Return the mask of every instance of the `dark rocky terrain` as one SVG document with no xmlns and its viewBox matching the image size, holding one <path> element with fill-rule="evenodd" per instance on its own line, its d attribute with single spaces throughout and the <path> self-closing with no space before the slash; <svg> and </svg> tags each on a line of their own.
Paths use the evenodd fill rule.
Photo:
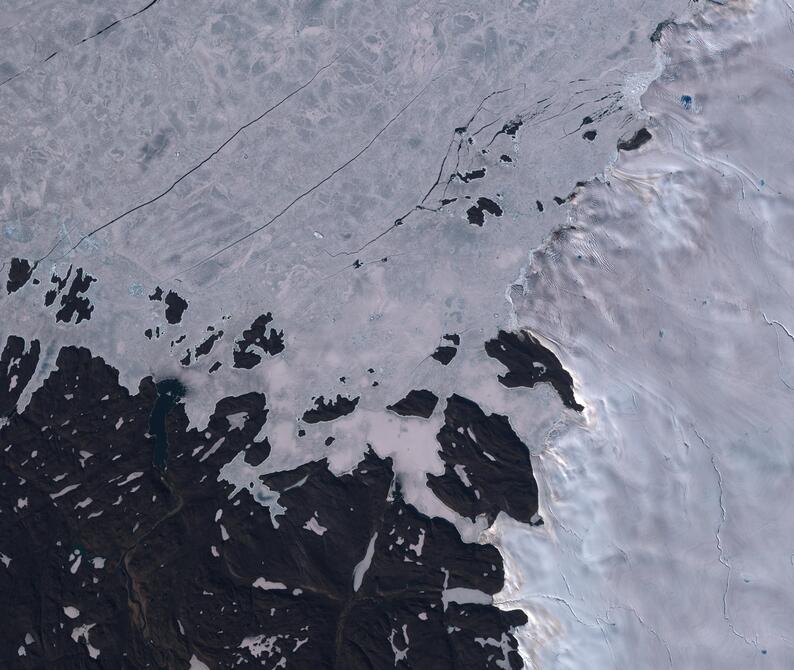
<svg viewBox="0 0 794 670">
<path fill-rule="evenodd" d="M 269 333 L 267 327 L 273 320 L 272 314 L 268 312 L 257 317 L 248 329 L 242 333 L 242 338 L 237 340 L 234 355 L 234 368 L 250 369 L 261 363 L 263 355 L 276 355 L 284 350 L 284 331 L 277 331 L 271 327 Z"/>
<path fill-rule="evenodd" d="M 12 258 L 9 265 L 9 270 L 6 288 L 8 294 L 14 293 L 25 285 L 30 278 L 36 265 L 31 265 L 29 261 L 25 259 L 16 258 Z"/>
<path fill-rule="evenodd" d="M 315 407 L 305 411 L 302 417 L 302 421 L 311 424 L 331 421 L 354 412 L 360 398 L 356 397 L 351 399 L 337 394 L 336 399 L 325 400 L 324 396 L 319 396 L 315 401 Z"/>
<path fill-rule="evenodd" d="M 142 379 L 134 395 L 119 385 L 117 370 L 84 348 L 62 347 L 53 370 L 20 414 L 14 406 L 36 367 L 40 344 L 9 337 L 0 363 L 2 466 L 0 470 L 0 592 L 7 617 L 0 654 L 2 668 L 187 668 L 193 657 L 212 668 L 267 667 L 328 668 L 472 668 L 521 668 L 511 629 L 527 620 L 522 611 L 505 612 L 489 604 L 453 602 L 444 593 L 462 588 L 493 595 L 503 587 L 502 559 L 492 546 L 464 543 L 450 522 L 423 515 L 404 501 L 390 461 L 369 450 L 351 473 L 335 477 L 324 460 L 309 462 L 295 469 L 263 475 L 260 482 L 278 494 L 278 524 L 252 495 L 219 479 L 218 471 L 242 449 L 249 465 L 259 465 L 271 453 L 267 439 L 255 440 L 268 417 L 267 399 L 259 392 L 220 399 L 205 430 L 190 429 L 180 396 L 191 392 L 176 381 Z M 462 513 L 494 515 L 500 510 L 526 520 L 536 511 L 537 496 L 527 452 L 502 416 L 486 416 L 471 402 L 454 395 L 446 403 L 447 424 L 438 436 L 449 473 L 429 483 L 445 502 Z M 453 485 L 454 464 L 465 464 L 480 499 Z M 475 439 L 457 437 L 457 427 L 470 427 Z"/>
<path fill-rule="evenodd" d="M 573 380 L 569 372 L 565 370 L 556 355 L 543 346 L 532 334 L 526 331 L 513 332 L 499 331 L 497 338 L 485 342 L 486 353 L 500 362 L 508 368 L 508 372 L 497 377 L 503 385 L 510 388 L 521 387 L 533 388 L 535 384 L 545 382 L 551 384 L 558 394 L 566 407 L 582 412 L 584 407 L 576 401 L 573 391 Z"/>
<path fill-rule="evenodd" d="M 538 493 L 527 448 L 511 428 L 507 417 L 495 414 L 487 416 L 472 400 L 453 394 L 448 400 L 444 413 L 445 423 L 437 437 L 441 450 L 441 457 L 445 464 L 445 473 L 439 476 L 428 475 L 428 485 L 440 499 L 461 515 L 473 519 L 484 513 L 491 523 L 501 510 L 519 521 L 529 522 L 537 511 Z"/>
<path fill-rule="evenodd" d="M 432 414 L 438 402 L 438 397 L 430 391 L 423 389 L 419 390 L 412 390 L 401 400 L 391 405 L 387 406 L 387 409 L 401 416 L 412 416 L 424 418 L 429 418 Z"/>
</svg>

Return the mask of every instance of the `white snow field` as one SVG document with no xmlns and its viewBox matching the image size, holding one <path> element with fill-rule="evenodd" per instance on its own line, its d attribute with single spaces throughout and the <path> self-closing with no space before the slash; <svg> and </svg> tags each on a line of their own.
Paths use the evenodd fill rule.
<svg viewBox="0 0 794 670">
<path fill-rule="evenodd" d="M 527 657 L 536 668 L 794 668 L 794 490 L 791 483 L 794 465 L 794 303 L 791 296 L 794 193 L 791 110 L 794 106 L 794 13 L 785 1 L 709 5 L 697 19 L 666 28 L 662 39 L 664 70 L 641 98 L 653 140 L 634 152 L 623 152 L 601 179 L 587 186 L 570 213 L 570 230 L 537 249 L 511 292 L 518 322 L 546 337 L 575 376 L 579 398 L 587 407 L 583 420 L 558 426 L 536 459 L 545 527 L 527 533 L 502 517 L 489 533 L 507 554 L 512 575 L 499 600 L 531 612 L 531 624 L 523 632 Z"/>
</svg>

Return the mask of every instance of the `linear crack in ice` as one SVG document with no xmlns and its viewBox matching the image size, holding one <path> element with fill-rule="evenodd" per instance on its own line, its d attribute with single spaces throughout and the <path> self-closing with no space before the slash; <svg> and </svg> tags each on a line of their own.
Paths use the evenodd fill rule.
<svg viewBox="0 0 794 670">
<path fill-rule="evenodd" d="M 565 606 L 570 612 L 576 621 L 582 625 L 593 628 L 598 627 L 597 623 L 589 623 L 583 620 L 575 611 L 569 602 L 563 597 L 540 593 L 529 594 L 523 599 L 509 599 L 497 601 L 495 599 L 494 604 L 501 605 L 525 605 L 527 599 L 538 598 L 547 599 Z"/>
<path fill-rule="evenodd" d="M 794 335 L 784 324 L 777 320 L 769 320 L 765 313 L 762 313 L 763 317 L 768 325 L 773 327 L 776 325 L 783 330 L 788 337 L 794 342 Z"/>
<path fill-rule="evenodd" d="M 192 168 L 172 182 L 165 190 L 152 198 L 129 209 L 81 237 L 69 250 L 71 252 L 78 248 L 82 242 L 134 212 L 150 205 L 167 195 L 181 182 L 215 157 L 230 143 L 245 130 L 254 125 L 299 93 L 312 84 L 315 79 L 338 60 L 339 55 L 320 68 L 306 81 L 256 117 L 239 128 L 222 143 L 211 153 Z M 39 260 L 44 260 L 46 256 Z"/>
<path fill-rule="evenodd" d="M 124 17 L 113 22 L 91 35 L 81 40 L 78 44 L 82 44 L 97 37 L 113 27 L 121 23 L 137 16 L 143 13 L 159 2 L 161 0 L 152 0 L 142 8 Z"/>
<path fill-rule="evenodd" d="M 794 338 L 785 326 L 778 321 L 771 321 L 767 318 L 765 313 L 762 314 L 767 324 L 773 328 L 776 337 L 777 351 L 777 355 L 779 367 L 777 373 L 779 381 L 790 391 L 794 391 L 794 387 L 785 380 L 781 372 L 783 365 L 780 340 L 780 329 L 784 331 L 785 335 L 794 340 Z M 774 328 L 775 324 L 780 328 Z"/>
<path fill-rule="evenodd" d="M 723 608 L 723 617 L 732 633 L 749 645 L 757 646 L 757 641 L 750 640 L 744 635 L 737 631 L 730 617 L 728 610 L 728 597 L 732 574 L 732 567 L 725 556 L 725 551 L 722 542 L 721 534 L 727 515 L 724 500 L 724 482 L 722 473 L 717 464 L 715 455 L 711 446 L 693 426 L 693 431 L 709 454 L 711 464 L 717 479 L 719 494 L 720 518 L 715 533 L 715 538 L 719 561 L 727 570 L 725 585 L 722 598 Z"/>
<path fill-rule="evenodd" d="M 72 48 L 76 47 L 95 38 L 109 30 L 115 26 L 135 17 L 143 13 L 161 0 L 151 0 L 148 4 L 142 8 L 124 17 L 117 19 L 93 34 L 82 39 L 78 42 L 73 44 Z M 0 82 L 1 87 L 28 72 L 34 67 L 47 62 L 60 53 L 59 51 L 55 51 L 42 60 L 27 66 L 21 70 Z"/>
<path fill-rule="evenodd" d="M 282 216 L 301 200 L 309 195 L 326 183 L 331 180 L 365 153 L 378 139 L 437 79 L 444 75 L 437 75 L 392 116 L 389 120 L 359 151 L 312 186 L 298 195 L 265 223 L 246 234 L 240 237 L 173 276 L 172 279 L 191 271 L 257 234 L 268 227 Z"/>
<path fill-rule="evenodd" d="M 487 101 L 494 96 L 509 92 L 513 87 L 495 91 L 484 97 L 466 124 L 455 130 L 446 150 L 436 179 L 420 202 L 386 228 L 355 249 L 333 252 L 323 249 L 324 253 L 333 258 L 357 254 L 403 225 L 408 218 L 417 211 L 439 212 L 444 208 L 447 191 L 452 183 L 459 174 L 461 149 L 465 146 L 463 134 L 475 120 Z M 429 207 L 424 204 L 433 192 L 441 183 L 445 165 L 449 157 L 450 151 L 456 144 L 455 154 L 456 158 L 455 166 L 445 183 L 440 207 Z M 597 100 L 584 102 L 570 109 L 565 109 L 573 97 L 566 102 L 561 112 L 547 119 L 542 119 L 538 123 L 569 113 L 585 105 L 615 97 L 616 99 L 611 106 L 600 112 L 598 119 L 615 112 L 614 106 L 621 98 L 620 92 L 613 92 Z M 532 113 L 526 109 L 513 117 L 523 124 L 536 119 L 552 106 L 551 98 L 545 98 L 535 102 L 536 108 Z M 500 120 L 501 116 L 485 125 L 471 135 L 473 137 Z M 499 130 L 485 147 L 488 148 L 503 131 Z M 355 263 L 342 268 L 340 272 L 356 266 Z M 592 177 L 579 185 L 585 185 L 596 178 Z M 542 103 L 547 103 L 542 108 L 537 109 Z"/>
<path fill-rule="evenodd" d="M 324 253 L 333 258 L 358 254 L 397 228 L 403 225 L 408 218 L 417 211 L 426 211 L 439 212 L 443 207 L 443 201 L 441 206 L 436 208 L 429 207 L 424 204 L 441 182 L 445 166 L 456 138 L 458 139 L 456 152 L 457 158 L 456 166 L 453 175 L 457 172 L 459 165 L 459 155 L 463 139 L 462 131 L 468 128 L 474 121 L 488 99 L 494 96 L 502 94 L 512 90 L 508 88 L 492 92 L 483 98 L 467 123 L 455 130 L 445 152 L 435 180 L 419 203 L 406 212 L 378 234 L 368 240 L 356 249 L 333 252 L 323 249 Z M 446 188 L 452 180 L 451 176 L 445 186 L 444 195 L 446 194 Z M 342 270 L 348 269 L 354 265 L 347 265 Z"/>
<path fill-rule="evenodd" d="M 665 639 L 659 635 L 657 631 L 651 626 L 646 623 L 633 606 L 627 605 L 614 605 L 609 607 L 605 613 L 607 618 L 613 610 L 619 609 L 631 612 L 636 618 L 644 629 L 648 631 L 657 641 L 665 647 L 668 659 L 669 667 L 673 669 L 673 663 L 672 654 L 669 645 Z"/>
</svg>

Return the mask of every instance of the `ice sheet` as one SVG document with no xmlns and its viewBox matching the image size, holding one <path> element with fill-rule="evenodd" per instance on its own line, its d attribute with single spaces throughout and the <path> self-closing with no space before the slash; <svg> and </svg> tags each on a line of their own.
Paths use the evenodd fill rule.
<svg viewBox="0 0 794 670">
<path fill-rule="evenodd" d="M 578 395 L 587 408 L 583 421 L 566 421 L 537 459 L 546 526 L 528 531 L 502 517 L 489 535 L 505 550 L 511 577 L 499 599 L 512 608 L 521 603 L 532 616 L 524 635 L 527 656 L 537 668 L 737 668 L 790 667 L 794 661 L 794 642 L 788 626 L 794 614 L 794 522 L 790 516 L 793 416 L 791 409 L 794 314 L 789 290 L 793 177 L 789 110 L 792 106 L 792 9 L 784 2 L 710 4 L 702 16 L 663 31 L 664 72 L 641 98 L 654 140 L 634 152 L 623 152 L 603 180 L 586 187 L 570 214 L 571 229 L 534 251 L 513 298 L 517 321 L 542 333 L 576 377 Z"/>
</svg>

